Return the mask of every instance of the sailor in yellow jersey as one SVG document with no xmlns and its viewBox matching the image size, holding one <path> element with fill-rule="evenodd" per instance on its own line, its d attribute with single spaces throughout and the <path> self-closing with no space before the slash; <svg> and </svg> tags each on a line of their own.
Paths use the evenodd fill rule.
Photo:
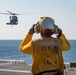
<svg viewBox="0 0 76 75">
<path fill-rule="evenodd" d="M 32 66 L 31 71 L 33 75 L 63 75 L 64 69 L 64 62 L 62 54 L 62 51 L 66 51 L 70 49 L 71 47 L 69 42 L 66 38 L 62 32 L 62 30 L 56 25 L 55 24 L 53 19 L 49 17 L 41 17 L 37 24 L 34 24 L 29 31 L 22 42 L 21 43 L 19 48 L 21 52 L 25 53 L 26 54 L 32 55 L 33 59 L 32 60 Z M 41 37 L 37 39 L 33 40 L 32 41 L 32 37 L 34 33 L 38 33 L 36 34 L 40 33 L 41 35 Z M 52 37 L 53 34 L 56 34 L 56 37 Z"/>
</svg>

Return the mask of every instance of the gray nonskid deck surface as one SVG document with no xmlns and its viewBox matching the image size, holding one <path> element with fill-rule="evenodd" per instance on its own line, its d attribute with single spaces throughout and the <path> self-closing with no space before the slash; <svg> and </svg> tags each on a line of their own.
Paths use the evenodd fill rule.
<svg viewBox="0 0 76 75">
<path fill-rule="evenodd" d="M 14 64 L 0 64 L 0 75 L 31 75 L 31 65 L 25 65 L 27 64 L 22 65 Z M 76 75 L 76 68 L 73 67 L 73 68 L 68 67 L 66 70 L 66 73 L 68 73 L 64 75 Z"/>
<path fill-rule="evenodd" d="M 17 65 L 13 64 L 0 64 L 0 75 L 31 75 L 31 66 L 29 65 L 19 65 L 15 64 Z"/>
</svg>

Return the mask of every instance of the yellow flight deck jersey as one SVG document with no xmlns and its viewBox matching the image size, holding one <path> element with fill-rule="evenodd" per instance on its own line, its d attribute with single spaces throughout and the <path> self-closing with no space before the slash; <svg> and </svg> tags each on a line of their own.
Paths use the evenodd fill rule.
<svg viewBox="0 0 76 75">
<path fill-rule="evenodd" d="M 62 53 L 62 51 L 65 51 L 70 49 L 70 44 L 66 38 L 65 37 L 63 33 L 60 38 L 50 38 L 42 37 L 38 39 L 32 40 L 32 38 L 33 34 L 28 33 L 20 45 L 20 51 L 22 52 L 33 56 L 32 65 L 32 73 L 35 74 L 36 74 L 43 71 L 52 70 L 60 70 L 62 73 L 64 70 L 64 63 Z"/>
</svg>

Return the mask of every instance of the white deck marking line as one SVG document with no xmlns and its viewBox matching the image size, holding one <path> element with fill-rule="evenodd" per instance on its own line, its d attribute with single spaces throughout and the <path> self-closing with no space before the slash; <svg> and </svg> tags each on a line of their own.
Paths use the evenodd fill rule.
<svg viewBox="0 0 76 75">
<path fill-rule="evenodd" d="M 31 71 L 27 71 L 19 70 L 12 70 L 4 69 L 0 69 L 0 71 L 12 72 L 18 72 L 27 73 L 31 73 Z"/>
</svg>

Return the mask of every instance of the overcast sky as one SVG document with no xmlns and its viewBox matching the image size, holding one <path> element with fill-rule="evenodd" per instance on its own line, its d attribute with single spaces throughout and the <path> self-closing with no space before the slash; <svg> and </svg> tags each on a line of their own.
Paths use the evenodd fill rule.
<svg viewBox="0 0 76 75">
<path fill-rule="evenodd" d="M 57 24 L 62 30 L 65 35 L 68 39 L 76 39 L 76 0 L 0 0 L 0 12 L 3 13 L 9 13 L 5 11 L 7 11 L 7 10 L 18 14 L 21 13 L 25 13 L 27 14 L 18 15 L 19 24 L 16 26 L 10 27 L 12 26 L 8 25 L 5 24 L 9 22 L 9 15 L 4 15 L 0 14 L 0 40 L 5 39 L 23 39 L 33 24 L 34 24 L 38 21 L 41 16 L 47 16 L 51 17 L 55 20 L 55 24 Z M 36 38 L 40 36 L 41 35 L 34 34 L 34 38 Z M 35 14 L 32 14 L 33 13 Z"/>
</svg>

